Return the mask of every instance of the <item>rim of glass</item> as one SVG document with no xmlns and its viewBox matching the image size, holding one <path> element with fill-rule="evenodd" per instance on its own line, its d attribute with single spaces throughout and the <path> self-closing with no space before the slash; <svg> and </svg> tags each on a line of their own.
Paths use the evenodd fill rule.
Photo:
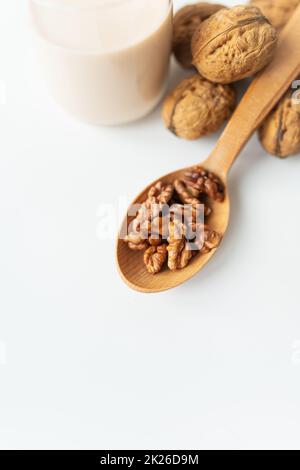
<svg viewBox="0 0 300 470">
<path fill-rule="evenodd" d="M 68 47 L 64 45 L 56 43 L 57 42 L 52 42 L 52 47 L 56 48 L 60 50 L 63 50 L 69 53 L 76 54 L 84 52 L 85 54 L 92 55 L 98 54 L 99 52 L 98 50 L 94 50 L 77 48 Z M 34 3 L 39 5 L 53 7 L 56 5 L 60 8 L 62 7 L 57 4 L 52 1 L 57 2 L 57 0 L 30 0 L 32 4 Z M 111 7 L 120 4 L 124 3 L 128 3 L 133 0 L 101 0 L 99 1 L 114 2 L 106 5 Z M 168 5 L 168 9 L 166 13 L 164 21 L 168 16 L 173 6 L 173 0 L 167 0 Z M 83 9 L 90 8 L 96 8 L 103 7 L 103 4 L 101 7 L 100 5 L 92 7 L 87 5 L 81 5 L 77 4 L 76 7 L 78 9 L 85 8 Z M 112 53 L 121 51 L 119 50 L 124 50 L 128 49 L 132 47 L 131 43 L 130 45 L 125 46 L 121 49 L 114 50 L 114 49 L 108 52 Z M 40 39 L 46 42 L 50 42 L 45 36 L 39 35 Z M 71 5 L 66 5 L 66 8 L 74 8 L 75 4 Z M 146 37 L 142 37 L 140 42 L 146 41 Z"/>
<path fill-rule="evenodd" d="M 124 3 L 128 3 L 134 0 L 94 0 L 94 4 L 80 4 L 76 3 L 72 4 L 62 3 L 64 4 L 59 4 L 59 0 L 31 0 L 31 2 L 36 4 L 47 8 L 62 9 L 82 9 L 105 8 L 113 8 Z M 167 0 L 169 5 L 171 5 L 173 0 Z"/>
</svg>

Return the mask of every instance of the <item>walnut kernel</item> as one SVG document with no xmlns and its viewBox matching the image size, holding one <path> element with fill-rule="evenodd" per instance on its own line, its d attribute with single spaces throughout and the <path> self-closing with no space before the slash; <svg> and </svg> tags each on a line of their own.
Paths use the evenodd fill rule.
<svg viewBox="0 0 300 470">
<path fill-rule="evenodd" d="M 196 244 L 198 243 L 199 245 L 199 251 L 202 255 L 210 253 L 214 249 L 218 248 L 222 240 L 222 236 L 217 232 L 210 229 L 206 226 L 205 226 L 202 237 L 200 239 Z"/>
<path fill-rule="evenodd" d="M 192 40 L 192 47 L 193 63 L 201 75 L 214 82 L 226 84 L 240 80 L 247 77 L 251 77 L 270 63 L 274 55 L 277 42 L 277 32 L 256 6 L 237 6 L 230 9 L 222 9 L 201 24 L 197 29 Z"/>
<path fill-rule="evenodd" d="M 141 235 L 137 233 L 132 232 L 127 236 L 125 238 L 125 242 L 128 243 L 129 248 L 134 251 L 143 251 L 148 248 L 149 245 L 147 240 Z"/>
<path fill-rule="evenodd" d="M 169 244 L 167 248 L 168 252 L 168 266 L 170 270 L 174 271 L 178 269 L 182 269 L 186 267 L 193 256 L 193 253 L 189 246 L 189 243 L 186 239 L 184 233 L 184 229 L 180 223 L 176 224 L 176 222 L 170 222 L 170 234 L 168 240 Z"/>
<path fill-rule="evenodd" d="M 167 259 L 168 252 L 167 251 L 167 244 L 163 244 L 159 246 L 152 246 L 145 251 L 144 256 L 144 262 L 147 269 L 150 274 L 155 274 L 159 273 L 162 269 Z"/>
<path fill-rule="evenodd" d="M 159 182 L 149 190 L 148 194 L 148 198 L 146 202 L 155 203 L 168 204 L 172 197 L 174 190 L 173 186 L 171 184 L 165 185 L 164 186 L 162 182 Z"/>
<path fill-rule="evenodd" d="M 178 195 L 182 203 L 196 207 L 196 206 L 204 203 L 199 199 L 200 193 L 200 191 L 199 191 L 194 188 L 190 186 L 188 187 L 184 181 L 179 179 L 178 179 L 174 181 L 174 185 L 176 192 Z M 207 218 L 211 213 L 211 209 L 205 203 L 204 205 L 204 214 Z"/>
<path fill-rule="evenodd" d="M 192 170 L 185 173 L 183 180 L 187 188 L 191 188 L 199 192 L 199 194 L 204 194 L 213 199 L 219 202 L 223 202 L 225 198 L 225 188 L 221 180 L 214 174 L 206 170 L 200 166 L 196 166 Z"/>
<path fill-rule="evenodd" d="M 195 205 L 200 204 L 200 200 L 198 198 L 200 194 L 198 191 L 198 197 L 194 196 L 188 189 L 183 180 L 178 179 L 174 181 L 174 186 L 179 197 L 182 203 L 186 204 Z"/>
</svg>

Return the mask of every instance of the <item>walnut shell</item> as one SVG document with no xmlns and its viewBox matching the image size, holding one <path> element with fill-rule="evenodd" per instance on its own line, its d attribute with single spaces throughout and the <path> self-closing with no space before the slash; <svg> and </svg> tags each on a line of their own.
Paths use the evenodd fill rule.
<svg viewBox="0 0 300 470">
<path fill-rule="evenodd" d="M 234 109 L 235 105 L 236 94 L 233 88 L 228 85 L 215 84 L 210 82 L 198 75 L 195 75 L 182 81 L 165 100 L 162 113 L 164 122 L 166 127 L 177 136 L 190 140 L 194 140 L 211 133 L 217 130 L 231 114 Z"/>
<path fill-rule="evenodd" d="M 296 7 L 300 4 L 300 0 L 251 0 L 251 4 L 259 8 L 264 16 L 266 17 L 275 28 L 279 30 L 286 25 L 293 13 Z"/>
<path fill-rule="evenodd" d="M 201 75 L 214 82 L 226 84 L 252 76 L 269 64 L 274 55 L 277 42 L 276 30 L 261 13 L 258 8 L 251 6 L 239 6 L 229 9 L 222 9 L 201 24 L 196 31 L 192 40 L 192 48 L 193 62 Z"/>
<path fill-rule="evenodd" d="M 281 100 L 275 108 L 269 115 L 259 130 L 259 138 L 264 148 L 271 154 L 283 158 L 296 154 L 300 152 L 300 107 L 299 98 L 294 98 L 295 91 L 290 90 Z"/>
<path fill-rule="evenodd" d="M 192 62 L 191 41 L 193 35 L 200 23 L 208 18 L 213 14 L 225 7 L 221 5 L 207 3 L 203 2 L 184 6 L 175 14 L 173 22 L 173 52 L 178 62 L 185 68 L 189 68 L 193 67 Z"/>
</svg>

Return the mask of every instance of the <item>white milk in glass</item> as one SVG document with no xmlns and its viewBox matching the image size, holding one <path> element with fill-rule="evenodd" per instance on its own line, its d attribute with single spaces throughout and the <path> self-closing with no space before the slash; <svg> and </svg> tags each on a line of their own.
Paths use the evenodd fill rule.
<svg viewBox="0 0 300 470">
<path fill-rule="evenodd" d="M 66 109 L 82 119 L 97 124 L 114 125 L 135 120 L 147 114 L 159 101 L 164 93 L 168 71 L 172 33 L 172 2 L 168 0 L 30 0 L 31 13 L 39 55 L 39 61 L 42 65 L 51 89 L 57 101 L 63 105 Z"/>
</svg>

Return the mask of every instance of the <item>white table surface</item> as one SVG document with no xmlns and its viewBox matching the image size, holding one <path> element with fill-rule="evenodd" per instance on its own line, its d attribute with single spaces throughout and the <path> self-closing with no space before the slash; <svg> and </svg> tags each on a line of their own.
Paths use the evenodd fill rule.
<svg viewBox="0 0 300 470">
<path fill-rule="evenodd" d="M 266 155 L 254 137 L 235 165 L 230 178 L 232 212 L 230 229 L 221 249 L 204 271 L 187 284 L 163 294 L 148 296 L 129 290 L 119 277 L 114 260 L 114 237 L 106 241 L 99 239 L 102 206 L 131 200 L 146 183 L 171 170 L 201 161 L 214 145 L 216 136 L 193 143 L 177 139 L 163 128 L 158 109 L 146 119 L 126 127 L 99 128 L 80 123 L 66 115 L 52 100 L 40 76 L 31 46 L 24 0 L 1 1 L 0 12 L 0 79 L 1 83 L 0 132 L 0 448 L 69 448 L 130 449 L 300 448 L 300 355 L 299 260 L 300 157 L 281 161 Z M 176 83 L 183 72 L 174 66 L 171 82 Z"/>
</svg>

